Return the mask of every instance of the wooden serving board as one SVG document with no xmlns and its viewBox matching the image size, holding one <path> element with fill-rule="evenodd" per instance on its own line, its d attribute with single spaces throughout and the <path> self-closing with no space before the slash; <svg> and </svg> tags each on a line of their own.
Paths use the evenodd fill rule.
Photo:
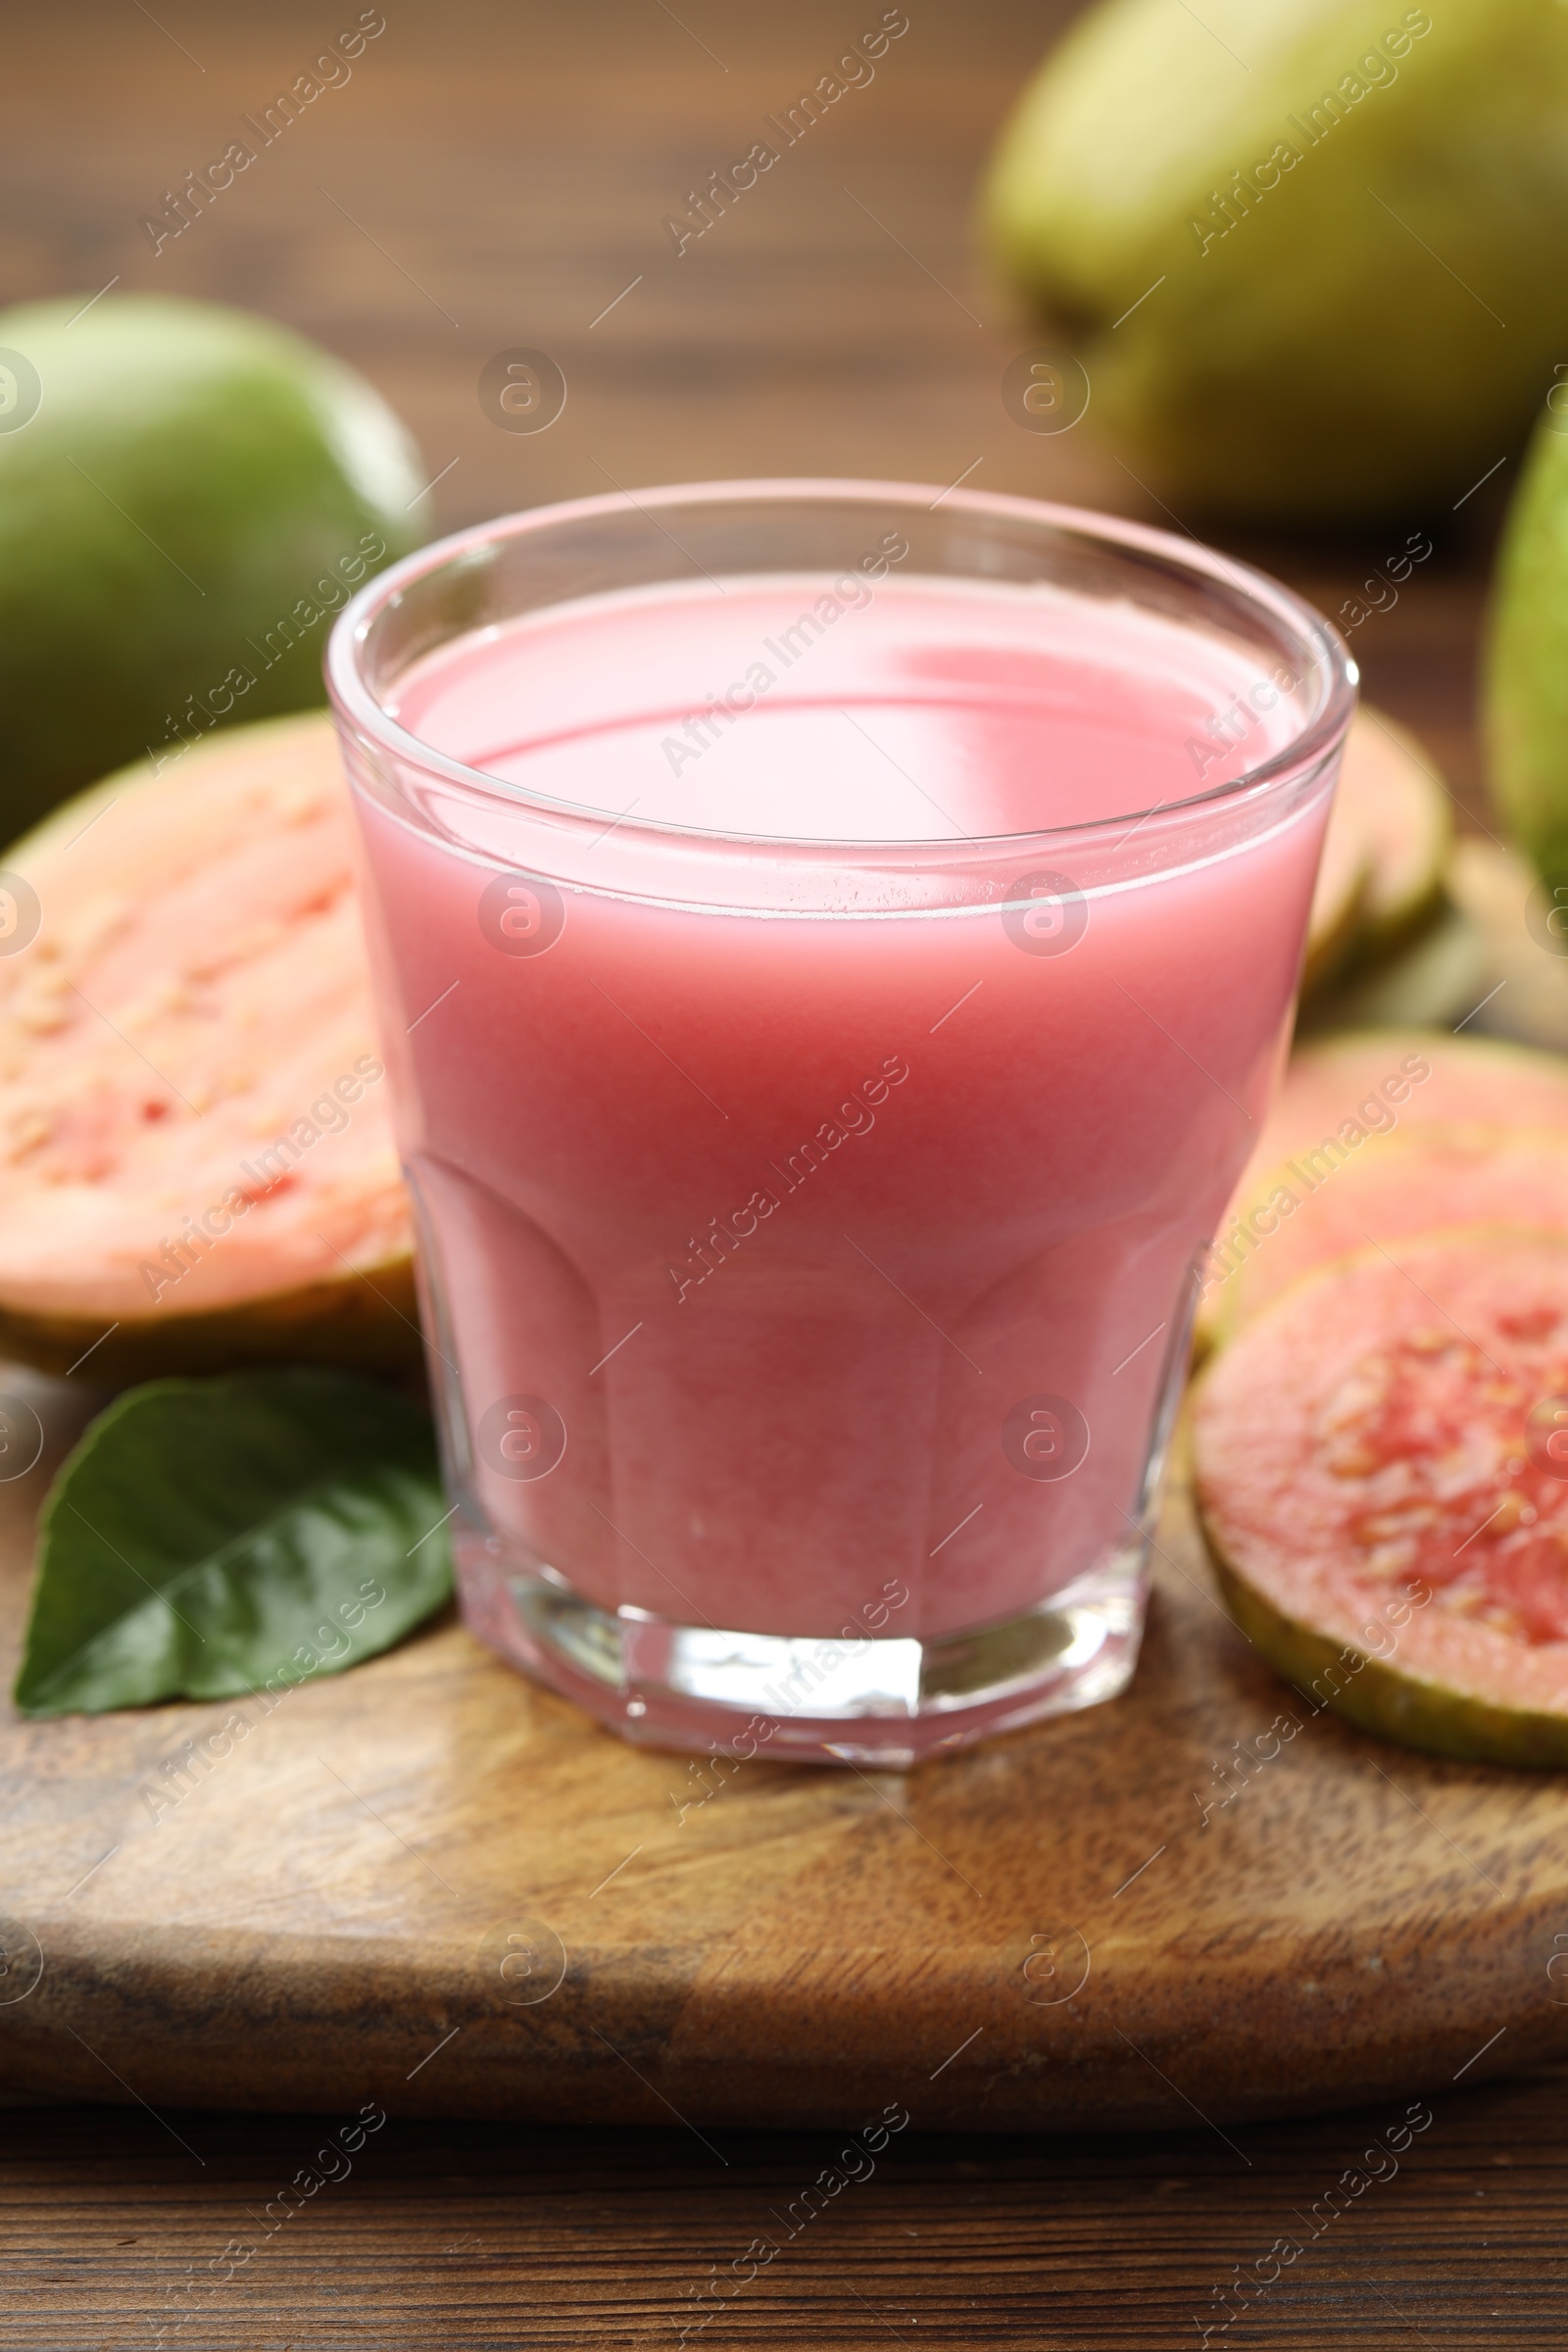
<svg viewBox="0 0 1568 2352">
<path fill-rule="evenodd" d="M 753 1762 L 724 1771 L 624 1745 L 493 1659 L 454 1619 L 343 1678 L 301 1689 L 225 1740 L 172 1805 L 166 1765 L 236 1712 L 211 1704 L 0 1726 L 0 1900 L 7 1959 L 0 1984 L 0 2096 L 353 2112 L 368 2098 L 394 2112 L 652 2124 L 858 2124 L 892 2104 L 923 2126 L 1050 2127 L 1225 2123 L 1466 2082 L 1568 2051 L 1568 1785 L 1562 1778 L 1443 1764 L 1365 1740 L 1281 1684 L 1221 1615 L 1180 1493 L 1166 1509 L 1150 1635 L 1133 1688 L 1120 1699 L 900 1777 Z M 31 1513 L 72 1423 L 61 1387 L 33 1385 L 53 1445 L 30 1477 L 0 1488 L 0 1591 L 8 1679 L 26 1591 Z"/>
</svg>

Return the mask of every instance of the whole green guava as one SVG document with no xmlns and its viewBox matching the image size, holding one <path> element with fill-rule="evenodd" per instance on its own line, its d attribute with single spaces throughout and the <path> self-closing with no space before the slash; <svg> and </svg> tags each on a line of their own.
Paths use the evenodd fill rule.
<svg viewBox="0 0 1568 2352">
<path fill-rule="evenodd" d="M 1486 666 L 1484 703 L 1491 790 L 1509 830 L 1545 881 L 1550 904 L 1535 917 L 1544 947 L 1568 955 L 1568 383 L 1548 397 L 1510 511 L 1497 563 Z"/>
<path fill-rule="evenodd" d="M 1568 11 L 1560 0 L 1102 0 L 1074 25 L 1032 84 L 1003 135 L 986 184 L 985 220 L 1000 265 L 1054 319 L 1088 375 L 1093 412 L 1176 507 L 1298 524 L 1386 514 L 1424 524 L 1440 520 L 1521 437 L 1568 342 Z"/>
<path fill-rule="evenodd" d="M 413 441 L 379 395 L 352 370 L 286 330 L 245 313 L 185 300 L 112 292 L 84 307 L 81 299 L 32 304 L 0 313 L 0 841 L 12 840 L 69 794 L 128 760 L 195 740 L 218 727 L 322 702 L 321 657 L 332 614 L 367 575 L 427 535 L 423 475 Z"/>
</svg>

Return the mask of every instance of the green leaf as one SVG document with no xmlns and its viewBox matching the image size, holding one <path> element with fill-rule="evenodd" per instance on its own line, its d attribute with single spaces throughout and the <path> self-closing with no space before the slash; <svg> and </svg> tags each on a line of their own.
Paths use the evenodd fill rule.
<svg viewBox="0 0 1568 2352">
<path fill-rule="evenodd" d="M 35 1588 L 15 1703 L 27 1716 L 100 1711 L 179 1696 L 205 1699 L 284 1687 L 339 1671 L 388 1647 L 451 1596 L 447 1515 L 428 1417 L 397 1394 L 357 1375 L 325 1369 L 292 1368 L 152 1382 L 125 1392 L 91 1424 L 59 1472 L 43 1508 Z"/>
</svg>

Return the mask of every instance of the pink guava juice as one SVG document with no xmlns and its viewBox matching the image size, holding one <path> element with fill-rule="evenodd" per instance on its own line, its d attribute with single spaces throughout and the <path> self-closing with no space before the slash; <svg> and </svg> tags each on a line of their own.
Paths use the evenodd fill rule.
<svg viewBox="0 0 1568 2352">
<path fill-rule="evenodd" d="M 947 1712 L 964 1716 L 963 1638 L 1141 1571 L 1151 1458 L 1182 1366 L 1196 1268 L 1257 1131 L 1287 1035 L 1338 746 L 1289 792 L 1223 791 L 1299 736 L 1312 684 L 1302 665 L 1124 596 L 919 571 L 895 527 L 845 569 L 694 576 L 591 592 L 452 635 L 408 662 L 379 700 L 413 749 L 382 757 L 344 719 L 366 857 L 368 920 L 403 1152 L 419 1212 L 432 1382 L 443 1400 L 466 1607 L 487 1638 L 637 1734 L 660 1674 L 603 1646 L 675 1626 L 712 1672 L 674 1672 L 639 1736 L 710 1742 L 753 1716 L 918 1715 L 920 1660 L 959 1656 Z M 892 1661 L 847 1700 L 745 1674 L 750 1640 L 762 1669 L 806 1644 Z M 1058 1627 L 993 1724 L 1103 1693 L 1044 1697 L 1073 1627 Z M 573 1662 L 546 1656 L 519 1592 L 584 1603 Z"/>
</svg>

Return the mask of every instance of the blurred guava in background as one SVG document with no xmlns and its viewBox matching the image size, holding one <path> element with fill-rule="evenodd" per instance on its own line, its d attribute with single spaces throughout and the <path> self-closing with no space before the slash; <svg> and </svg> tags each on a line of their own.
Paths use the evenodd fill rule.
<svg viewBox="0 0 1568 2352">
<path fill-rule="evenodd" d="M 113 294 L 25 305 L 0 314 L 0 841 L 9 841 L 74 790 L 139 756 L 172 754 L 219 726 L 322 703 L 321 657 L 332 614 L 367 575 L 428 535 L 418 451 L 380 395 L 352 370 L 289 331 L 241 312 L 179 299 Z"/>
<path fill-rule="evenodd" d="M 1545 900 L 1534 912 L 1539 944 L 1556 956 L 1568 956 L 1568 380 L 1561 380 L 1546 403 L 1509 514 L 1497 566 L 1487 669 L 1486 715 L 1491 787 L 1496 808 L 1544 881 Z"/>
<path fill-rule="evenodd" d="M 1430 9 L 1380 0 L 1103 0 L 1075 23 L 1023 97 L 997 149 L 984 196 L 988 241 L 1001 268 L 1057 326 L 1092 382 L 1094 420 L 1182 512 L 1309 525 L 1388 514 L 1433 524 L 1520 440 L 1568 344 L 1568 10 L 1557 0 L 1444 0 Z"/>
</svg>

